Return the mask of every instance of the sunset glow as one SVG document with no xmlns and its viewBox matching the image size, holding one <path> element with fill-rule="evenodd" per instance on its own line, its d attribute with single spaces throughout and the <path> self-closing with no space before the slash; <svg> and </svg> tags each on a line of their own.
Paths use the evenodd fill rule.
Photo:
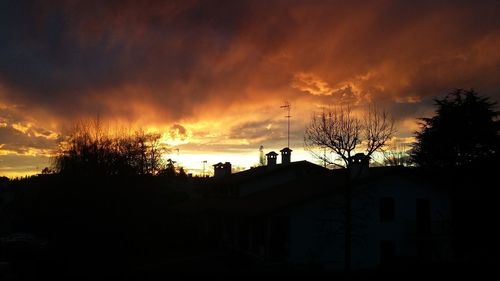
<svg viewBox="0 0 500 281">
<path fill-rule="evenodd" d="M 304 129 L 313 113 L 325 106 L 351 104 L 358 112 L 372 102 L 384 108 L 395 117 L 398 132 L 394 141 L 408 146 L 418 125 L 416 118 L 433 114 L 432 98 L 443 95 L 453 88 L 473 89 L 500 101 L 500 20 L 500 5 L 495 1 L 425 1 L 409 4 L 403 1 L 271 1 L 95 1 L 3 1 L 0 5 L 0 152 L 0 174 L 11 177 L 37 173 L 51 163 L 59 138 L 69 133 L 75 122 L 98 117 L 112 130 L 128 128 L 160 133 L 162 143 L 171 148 L 163 159 L 172 159 L 193 174 L 203 174 L 203 160 L 207 174 L 217 162 L 231 162 L 236 169 L 248 169 L 259 162 L 259 146 L 263 145 L 265 152 L 277 151 L 286 146 L 286 114 L 280 106 L 287 100 L 291 103 L 291 136 L 292 161 L 305 160 L 317 162 L 303 147 Z"/>
</svg>

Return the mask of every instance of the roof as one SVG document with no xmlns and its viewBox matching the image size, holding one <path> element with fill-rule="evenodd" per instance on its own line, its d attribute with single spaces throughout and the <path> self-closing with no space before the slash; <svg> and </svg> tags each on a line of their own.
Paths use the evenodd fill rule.
<svg viewBox="0 0 500 281">
<path fill-rule="evenodd" d="M 222 179 L 214 181 L 213 190 L 228 190 L 225 188 L 239 189 L 237 188 L 257 187 L 257 191 L 248 193 L 243 196 L 227 196 L 227 194 L 214 194 L 205 198 L 201 198 L 180 204 L 178 209 L 191 212 L 205 211 L 215 213 L 254 215 L 269 213 L 326 194 L 335 190 L 331 185 L 332 173 L 330 170 L 307 161 L 298 161 L 286 165 L 280 164 L 269 166 L 263 166 L 254 168 L 230 175 Z"/>
<path fill-rule="evenodd" d="M 307 178 L 289 183 L 282 184 L 269 189 L 250 194 L 249 196 L 235 198 L 231 200 L 219 201 L 217 205 L 211 207 L 211 211 L 215 212 L 238 215 L 247 215 L 251 216 L 260 215 L 271 213 L 291 207 L 299 205 L 308 201 L 326 196 L 335 192 L 334 184 L 328 181 L 326 177 L 322 179 L 317 178 L 313 180 Z"/>
<path fill-rule="evenodd" d="M 323 174 L 331 172 L 331 170 L 304 160 L 302 161 L 292 162 L 288 164 L 277 164 L 270 166 L 263 166 L 255 167 L 236 173 L 230 175 L 218 181 L 222 184 L 232 184 L 254 180 L 262 181 L 267 177 L 286 172 L 293 172 L 296 176 L 303 175 L 312 175 Z"/>
<path fill-rule="evenodd" d="M 183 211 L 196 212 L 202 212 L 206 214 L 216 214 L 233 215 L 254 216 L 263 215 L 276 212 L 290 207 L 299 205 L 308 201 L 326 196 L 338 190 L 333 187 L 333 183 L 329 181 L 330 177 L 316 178 L 308 178 L 304 177 L 300 180 L 294 181 L 274 186 L 274 187 L 260 191 L 241 197 L 217 197 L 199 198 L 183 204 L 179 206 Z"/>
<path fill-rule="evenodd" d="M 345 170 L 341 169 L 333 171 L 306 161 L 299 161 L 285 165 L 265 166 L 254 168 L 237 173 L 220 180 L 213 188 L 221 188 L 225 187 L 236 188 L 251 184 L 258 185 L 263 183 L 276 174 L 284 173 L 288 175 L 295 174 L 288 180 L 274 184 L 267 188 L 241 196 L 213 196 L 206 198 L 199 198 L 195 201 L 185 202 L 181 209 L 193 212 L 202 211 L 207 213 L 254 216 L 272 213 L 295 206 L 299 206 L 307 202 L 339 193 L 345 185 L 347 179 Z M 435 182 L 420 174 L 420 170 L 401 167 L 376 167 L 370 169 L 370 175 L 356 182 L 362 185 L 368 182 L 375 182 L 388 177 L 402 177 L 411 181 L 431 183 Z"/>
</svg>

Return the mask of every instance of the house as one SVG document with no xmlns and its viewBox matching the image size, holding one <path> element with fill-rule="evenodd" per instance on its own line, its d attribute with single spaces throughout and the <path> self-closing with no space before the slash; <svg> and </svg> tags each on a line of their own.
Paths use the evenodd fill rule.
<svg viewBox="0 0 500 281">
<path fill-rule="evenodd" d="M 413 171 L 402 168 L 384 167 L 380 168 L 371 168 L 368 176 L 350 185 L 352 192 L 352 269 L 375 269 L 382 266 L 451 261 L 452 257 L 451 232 L 451 213 L 450 198 L 445 190 L 441 190 L 415 175 Z M 342 269 L 344 265 L 345 217 L 345 201 L 344 192 L 337 192 L 345 188 L 345 184 L 336 184 L 332 182 L 332 188 L 337 190 L 327 195 L 290 208 L 278 215 L 284 217 L 288 224 L 287 251 L 286 262 L 294 264 L 317 263 L 331 269 Z M 337 176 L 332 175 L 333 182 Z"/>
<path fill-rule="evenodd" d="M 352 269 L 375 269 L 381 266 L 390 266 L 397 262 L 407 264 L 450 261 L 452 253 L 450 219 L 450 200 L 447 192 L 420 176 L 418 171 L 401 167 L 381 167 L 377 168 L 355 167 L 360 171 L 357 178 L 343 169 L 333 171 L 306 161 L 275 163 L 277 153 L 267 153 L 268 165 L 220 177 L 214 181 L 211 194 L 190 204 L 204 217 L 200 222 L 203 234 L 217 242 L 222 246 L 269 262 L 300 266 L 310 264 L 316 264 L 328 269 L 339 270 L 344 267 L 345 216 L 346 188 L 350 188 L 352 196 Z M 291 150 L 282 150 L 282 159 L 289 159 Z M 361 165 L 367 165 L 369 161 L 356 161 Z"/>
</svg>

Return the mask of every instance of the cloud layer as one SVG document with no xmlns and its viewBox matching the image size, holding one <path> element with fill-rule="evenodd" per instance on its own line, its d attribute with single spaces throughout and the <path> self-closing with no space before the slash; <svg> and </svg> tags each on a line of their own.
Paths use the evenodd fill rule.
<svg viewBox="0 0 500 281">
<path fill-rule="evenodd" d="M 500 4 L 496 1 L 377 1 L 276 0 L 262 1 L 1 1 L 0 9 L 0 100 L 4 113 L 1 139 L 17 138 L 19 145 L 27 143 L 12 126 L 20 121 L 6 116 L 5 110 L 15 108 L 37 128 L 45 128 L 48 134 L 61 131 L 76 119 L 98 115 L 107 120 L 162 128 L 176 136 L 191 135 L 195 144 L 231 144 L 257 146 L 266 141 L 275 145 L 282 135 L 283 115 L 278 106 L 286 99 L 293 105 L 295 143 L 300 143 L 301 133 L 312 111 L 323 105 L 346 102 L 361 106 L 368 102 L 376 102 L 391 110 L 402 125 L 409 120 L 432 112 L 431 98 L 443 94 L 454 88 L 473 88 L 500 101 L 500 20 Z M 405 137 L 414 130 L 406 127 L 400 130 Z"/>
</svg>

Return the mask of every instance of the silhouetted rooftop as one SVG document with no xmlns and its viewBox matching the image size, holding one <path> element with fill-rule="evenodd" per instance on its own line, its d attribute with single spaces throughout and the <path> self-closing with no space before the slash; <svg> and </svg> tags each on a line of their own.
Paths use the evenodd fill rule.
<svg viewBox="0 0 500 281">
<path fill-rule="evenodd" d="M 201 211 L 215 213 L 223 213 L 233 215 L 260 215 L 299 205 L 308 201 L 317 199 L 340 192 L 346 183 L 346 169 L 330 170 L 307 161 L 298 161 L 286 165 L 262 166 L 236 173 L 219 180 L 215 180 L 215 184 L 211 187 L 216 191 L 225 191 L 215 193 L 208 197 L 186 202 L 178 206 L 179 210 L 183 210 L 192 212 Z M 429 182 L 429 178 L 422 174 L 418 169 L 402 167 L 371 167 L 368 176 L 355 182 L 360 184 L 374 182 L 387 177 L 401 177 L 417 182 Z M 251 187 L 263 187 L 250 193 L 229 192 L 233 190 L 245 189 Z M 283 180 L 275 180 L 276 177 L 283 177 Z"/>
</svg>

